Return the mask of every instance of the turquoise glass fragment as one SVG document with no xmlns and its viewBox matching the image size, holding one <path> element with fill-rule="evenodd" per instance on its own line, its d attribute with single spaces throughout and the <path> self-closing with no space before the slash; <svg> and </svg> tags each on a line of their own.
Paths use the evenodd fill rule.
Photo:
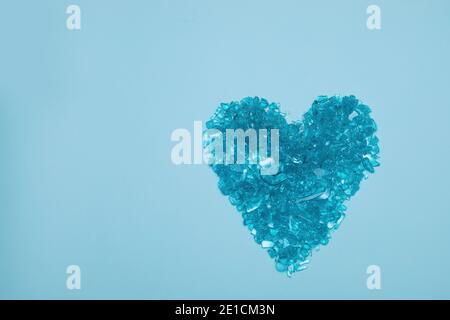
<svg viewBox="0 0 450 320">
<path fill-rule="evenodd" d="M 261 175 L 261 163 L 247 163 L 238 165 L 214 164 L 209 165 L 219 178 L 218 187 L 242 215 L 244 225 L 249 229 L 255 241 L 266 250 L 275 263 L 276 270 L 290 274 L 305 269 L 314 249 L 329 242 L 332 231 L 337 230 L 345 215 L 346 207 L 344 203 L 352 197 L 360 188 L 360 182 L 379 166 L 379 141 L 375 134 L 377 127 L 370 114 L 372 109 L 362 103 L 354 96 L 319 96 L 305 114 L 302 120 L 288 123 L 278 104 L 256 97 L 248 97 L 238 102 L 222 103 L 206 123 L 206 127 L 224 132 L 228 129 L 279 129 L 279 172 L 274 175 Z M 205 140 L 205 148 L 212 141 Z M 256 156 L 249 153 L 246 159 Z M 261 160 L 259 153 L 256 157 Z"/>
</svg>

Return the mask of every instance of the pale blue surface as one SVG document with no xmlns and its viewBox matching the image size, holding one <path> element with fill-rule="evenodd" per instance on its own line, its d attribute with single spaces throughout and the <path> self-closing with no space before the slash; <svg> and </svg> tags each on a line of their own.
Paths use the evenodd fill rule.
<svg viewBox="0 0 450 320">
<path fill-rule="evenodd" d="M 446 1 L 190 1 L 3 1 L 0 12 L 0 298 L 425 298 L 450 298 L 450 196 L 449 192 L 450 82 L 450 2 Z M 348 216 L 328 246 L 314 254 L 309 269 L 290 278 L 273 270 L 273 261 L 253 242 L 238 213 L 216 187 L 217 179 L 207 166 L 174 166 L 170 159 L 170 133 L 181 126 L 193 130 L 193 120 L 207 120 L 219 102 L 256 94 L 280 103 L 292 120 L 301 116 L 317 95 L 353 94 L 372 107 L 379 129 L 382 167 L 363 185 L 348 207 Z M 65 8 L 76 2 L 82 9 L 82 31 L 67 31 Z M 366 27 L 366 6 L 376 2 L 382 10 L 382 30 L 370 32 Z M 74 263 L 82 268 L 82 291 L 67 291 L 65 268 Z M 370 292 L 366 287 L 366 266 L 377 263 L 382 269 L 382 290 Z"/>
</svg>

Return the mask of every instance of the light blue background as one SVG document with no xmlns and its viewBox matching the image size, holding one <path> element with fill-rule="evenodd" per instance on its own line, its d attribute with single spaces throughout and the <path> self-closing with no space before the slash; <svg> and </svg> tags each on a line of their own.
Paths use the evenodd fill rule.
<svg viewBox="0 0 450 320">
<path fill-rule="evenodd" d="M 450 124 L 450 1 L 293 1 L 174 1 L 85 1 L 15 1 L 2 1 L 0 13 L 0 298 L 237 298 L 375 298 L 450 298 L 450 193 Z M 174 166 L 170 159 L 170 133 L 177 128 L 193 129 L 193 120 L 206 120 L 220 102 L 233 100 L 256 94 L 280 103 L 291 119 L 300 117 L 318 94 L 354 94 L 371 106 L 379 128 L 382 167 L 362 185 L 362 189 L 348 205 L 348 216 L 330 244 L 314 254 L 309 269 L 290 278 L 275 271 L 272 259 L 252 241 L 238 214 L 216 187 L 216 178 L 207 166 Z M 66 6 L 76 2 L 82 9 L 82 31 L 66 30 Z M 382 8 L 382 30 L 370 32 L 366 27 L 366 7 L 374 2 Z M 82 290 L 66 290 L 66 266 L 77 263 L 82 269 Z M 373 292 L 366 288 L 366 268 L 375 263 L 382 269 L 382 290 Z"/>
</svg>

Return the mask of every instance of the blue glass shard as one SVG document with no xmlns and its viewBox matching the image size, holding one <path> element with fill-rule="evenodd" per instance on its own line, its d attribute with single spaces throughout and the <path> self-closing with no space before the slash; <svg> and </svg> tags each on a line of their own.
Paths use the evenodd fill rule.
<svg viewBox="0 0 450 320">
<path fill-rule="evenodd" d="M 269 255 L 275 262 L 276 270 L 287 273 L 290 277 L 294 272 L 304 270 L 314 249 L 329 242 L 332 232 L 338 228 L 344 218 L 346 209 L 344 202 L 350 199 L 359 189 L 360 182 L 379 165 L 379 141 L 375 134 L 377 127 L 375 121 L 370 117 L 371 110 L 354 96 L 319 96 L 304 115 L 303 120 L 288 123 L 278 104 L 269 102 L 265 99 L 257 97 L 247 97 L 238 102 L 222 103 L 206 124 L 207 129 L 217 129 L 224 133 L 228 129 L 279 129 L 279 172 L 274 175 L 261 175 L 261 169 L 264 163 L 249 163 L 228 165 L 219 163 L 209 165 L 219 178 L 218 187 L 242 215 L 244 224 L 251 232 L 256 242 L 263 248 L 268 250 Z M 249 150 L 246 160 L 254 156 Z M 261 155 L 257 153 L 256 158 L 263 162 Z M 222 145 L 226 145 L 225 133 Z"/>
</svg>

